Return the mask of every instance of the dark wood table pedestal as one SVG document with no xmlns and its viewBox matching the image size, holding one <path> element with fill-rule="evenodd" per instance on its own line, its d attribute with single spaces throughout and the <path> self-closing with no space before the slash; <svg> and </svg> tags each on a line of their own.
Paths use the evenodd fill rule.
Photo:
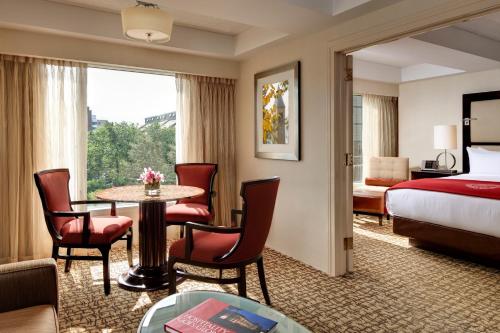
<svg viewBox="0 0 500 333">
<path fill-rule="evenodd" d="M 119 286 L 125 289 L 137 291 L 149 291 L 161 289 L 168 287 L 167 263 L 167 252 L 166 229 L 165 219 L 166 203 L 162 201 L 147 201 L 139 203 L 139 264 L 132 267 L 126 272 L 121 275 L 118 280 Z"/>
<path fill-rule="evenodd" d="M 112 188 L 101 191 L 97 193 L 97 197 L 101 199 L 125 202 L 139 202 L 139 263 L 131 268 L 126 272 L 120 275 L 118 279 L 118 285 L 124 289 L 135 291 L 151 291 L 161 289 L 168 288 L 167 259 L 167 236 L 165 219 L 166 209 L 166 202 L 187 198 L 197 197 L 203 194 L 204 190 L 196 187 L 173 185 L 163 185 L 161 189 L 160 195 L 156 197 L 149 197 L 145 195 L 144 186 L 128 186 Z"/>
</svg>

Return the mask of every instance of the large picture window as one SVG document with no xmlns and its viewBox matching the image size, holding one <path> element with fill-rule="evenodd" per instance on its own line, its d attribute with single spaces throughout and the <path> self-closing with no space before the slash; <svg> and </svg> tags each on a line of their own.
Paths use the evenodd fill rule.
<svg viewBox="0 0 500 333">
<path fill-rule="evenodd" d="M 88 68 L 87 92 L 88 142 L 87 167 L 87 195 L 89 199 L 94 199 L 96 190 L 123 185 L 138 184 L 138 177 L 144 167 L 151 167 L 164 173 L 167 183 L 175 183 L 174 167 L 176 159 L 175 127 L 176 123 L 176 91 L 174 76 L 97 68 Z"/>
</svg>

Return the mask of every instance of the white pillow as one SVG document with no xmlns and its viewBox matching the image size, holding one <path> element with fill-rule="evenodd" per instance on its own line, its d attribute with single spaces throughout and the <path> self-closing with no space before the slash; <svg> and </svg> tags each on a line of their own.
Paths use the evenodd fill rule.
<svg viewBox="0 0 500 333">
<path fill-rule="evenodd" d="M 482 149 L 467 147 L 467 150 L 469 158 L 470 169 L 469 174 L 481 174 L 500 175 L 500 152 L 490 151 Z"/>
</svg>

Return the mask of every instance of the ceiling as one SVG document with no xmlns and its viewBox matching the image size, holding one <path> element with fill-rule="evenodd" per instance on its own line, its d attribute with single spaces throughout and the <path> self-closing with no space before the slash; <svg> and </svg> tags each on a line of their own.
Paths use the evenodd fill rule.
<svg viewBox="0 0 500 333">
<path fill-rule="evenodd" d="M 231 35 L 237 35 L 249 29 L 251 26 L 241 23 L 195 13 L 177 9 L 162 5 L 161 7 L 169 12 L 175 19 L 176 24 L 183 26 L 190 27 L 213 32 Z M 114 13 L 118 14 L 124 8 L 134 6 L 136 2 L 133 0 L 49 0 L 49 1 L 76 6 Z M 151 2 L 160 2 L 158 1 L 148 0 Z"/>
<path fill-rule="evenodd" d="M 478 19 L 471 20 L 455 25 L 455 27 L 465 30 L 469 32 L 477 34 L 500 42 L 500 12 L 496 12 Z"/>
<path fill-rule="evenodd" d="M 353 53 L 354 59 L 354 77 L 392 83 L 397 83 L 468 72 L 476 72 L 500 68 L 500 12 L 492 14 L 420 35 L 370 47 Z"/>
<path fill-rule="evenodd" d="M 0 1 L 0 27 L 43 32 L 111 42 L 132 44 L 143 47 L 224 58 L 236 58 L 256 49 L 283 39 L 319 31 L 353 18 L 367 14 L 403 0 L 241 0 L 146 0 L 157 4 L 160 8 L 169 12 L 174 18 L 174 26 L 171 40 L 167 43 L 153 45 L 125 39 L 122 35 L 120 10 L 135 5 L 135 0 L 29 0 L 13 1 Z"/>
</svg>

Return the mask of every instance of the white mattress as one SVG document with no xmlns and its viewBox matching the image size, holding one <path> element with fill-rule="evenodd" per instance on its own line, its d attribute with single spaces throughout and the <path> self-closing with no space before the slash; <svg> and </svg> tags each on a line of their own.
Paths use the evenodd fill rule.
<svg viewBox="0 0 500 333">
<path fill-rule="evenodd" d="M 500 237 L 500 200 L 491 199 L 467 196 L 445 193 L 411 189 L 397 189 L 399 190 L 388 191 L 386 204 L 389 214 L 396 216 L 428 222 L 445 226 L 493 236 Z M 464 174 L 459 176 L 448 177 L 448 179 L 467 179 L 500 182 L 500 175 L 478 175 Z"/>
</svg>

